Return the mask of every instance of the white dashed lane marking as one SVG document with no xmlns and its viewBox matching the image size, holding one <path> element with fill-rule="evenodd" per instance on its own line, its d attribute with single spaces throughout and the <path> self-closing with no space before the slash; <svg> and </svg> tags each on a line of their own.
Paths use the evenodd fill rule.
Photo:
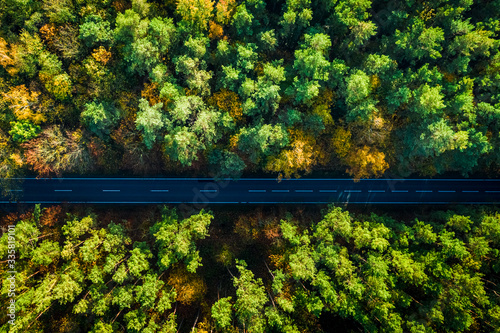
<svg viewBox="0 0 500 333">
<path fill-rule="evenodd" d="M 72 190 L 53 190 L 56 192 L 72 192 Z"/>
<path fill-rule="evenodd" d="M 288 190 L 272 190 L 272 192 L 279 193 L 287 193 L 290 191 Z"/>
<path fill-rule="evenodd" d="M 337 190 L 319 190 L 320 193 L 333 193 L 337 192 Z"/>
<path fill-rule="evenodd" d="M 369 193 L 385 193 L 385 190 L 368 190 Z"/>
<path fill-rule="evenodd" d="M 152 192 L 169 192 L 169 190 L 149 190 Z"/>
<path fill-rule="evenodd" d="M 201 191 L 199 192 L 206 193 L 216 193 L 217 191 L 218 190 L 212 189 L 213 190 L 207 189 L 209 190 L 205 189 L 202 189 L 198 191 Z"/>
<path fill-rule="evenodd" d="M 253 193 L 264 193 L 267 191 L 265 190 L 248 190 L 248 192 Z"/>
<path fill-rule="evenodd" d="M 311 193 L 314 191 L 312 190 L 295 190 L 295 192 L 304 193 Z"/>
<path fill-rule="evenodd" d="M 421 193 L 431 193 L 434 191 L 430 190 L 417 190 L 414 192 Z"/>
<path fill-rule="evenodd" d="M 104 192 L 120 192 L 120 190 L 101 190 Z"/>
</svg>

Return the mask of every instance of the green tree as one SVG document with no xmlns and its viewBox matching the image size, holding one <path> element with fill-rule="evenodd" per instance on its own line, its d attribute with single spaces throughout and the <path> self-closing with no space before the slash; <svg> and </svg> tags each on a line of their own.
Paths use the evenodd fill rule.
<svg viewBox="0 0 500 333">
<path fill-rule="evenodd" d="M 150 106 L 149 102 L 145 99 L 141 99 L 139 103 L 139 111 L 135 122 L 136 128 L 142 132 L 143 141 L 147 148 L 151 149 L 156 141 L 160 131 L 162 130 L 165 124 L 164 116 L 161 111 L 164 103 L 160 103 Z"/>
<path fill-rule="evenodd" d="M 81 115 L 82 123 L 92 132 L 98 135 L 105 135 L 109 133 L 111 128 L 115 125 L 118 119 L 118 115 L 116 110 L 110 103 L 104 102 L 99 102 L 93 101 L 85 104 L 85 108 Z"/>
</svg>

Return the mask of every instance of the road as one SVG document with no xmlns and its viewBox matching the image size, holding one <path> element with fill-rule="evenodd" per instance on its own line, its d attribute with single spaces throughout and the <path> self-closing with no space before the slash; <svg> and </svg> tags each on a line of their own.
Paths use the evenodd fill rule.
<svg viewBox="0 0 500 333">
<path fill-rule="evenodd" d="M 11 193 L 16 196 L 15 202 L 34 203 L 95 203 L 150 204 L 168 203 L 175 204 L 185 203 L 206 204 L 210 203 L 225 204 L 271 204 L 294 203 L 310 204 L 339 203 L 374 204 L 491 204 L 500 203 L 500 180 L 457 179 L 435 180 L 400 179 L 373 179 L 356 182 L 348 179 L 292 179 L 279 182 L 274 179 L 241 179 L 237 181 L 224 180 L 219 183 L 207 178 L 65 178 L 43 179 L 25 178 L 18 188 L 10 188 Z M 14 201 L 2 198 L 0 203 L 8 203 Z"/>
</svg>

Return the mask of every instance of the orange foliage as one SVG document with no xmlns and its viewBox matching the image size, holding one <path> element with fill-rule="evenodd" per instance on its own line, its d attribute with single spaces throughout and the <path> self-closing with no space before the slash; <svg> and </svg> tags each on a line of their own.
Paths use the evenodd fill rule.
<svg viewBox="0 0 500 333">
<path fill-rule="evenodd" d="M 21 86 L 12 87 L 8 93 L 4 93 L 3 96 L 5 101 L 10 104 L 10 108 L 12 109 L 14 114 L 18 120 L 27 120 L 31 121 L 36 124 L 38 124 L 46 120 L 43 114 L 36 112 L 38 102 L 38 98 L 41 93 L 30 91 L 23 85 L 19 85 Z"/>
<path fill-rule="evenodd" d="M 231 150 L 236 150 L 238 146 L 239 136 L 240 135 L 236 134 L 232 136 L 231 136 L 229 141 L 229 145 Z"/>
<path fill-rule="evenodd" d="M 57 32 L 57 29 L 54 23 L 48 23 L 50 24 L 46 24 L 40 28 L 40 32 L 42 36 L 42 37 L 48 45 L 52 45 L 56 36 Z"/>
<path fill-rule="evenodd" d="M 18 71 L 16 67 L 13 66 L 16 64 L 17 47 L 14 45 L 10 45 L 10 48 L 6 41 L 2 38 L 0 38 L 0 65 L 11 75 L 15 75 Z"/>
<path fill-rule="evenodd" d="M 147 99 L 150 105 L 155 105 L 159 103 L 160 102 L 159 93 L 158 87 L 159 87 L 158 83 L 154 82 L 149 84 L 145 82 L 144 88 L 141 92 L 141 97 Z"/>
<path fill-rule="evenodd" d="M 189 305 L 194 302 L 202 300 L 206 292 L 207 287 L 204 281 L 196 274 L 188 272 L 184 267 L 178 266 L 172 270 L 168 279 L 167 283 L 175 288 L 177 295 L 176 300 L 180 302 L 185 305 Z"/>
<path fill-rule="evenodd" d="M 225 89 L 223 89 L 213 95 L 209 100 L 210 104 L 217 107 L 222 110 L 228 112 L 235 121 L 239 121 L 243 119 L 243 114 L 240 100 L 238 95 L 232 91 Z"/>
<path fill-rule="evenodd" d="M 118 12 L 120 12 L 122 13 L 127 9 L 131 8 L 131 4 L 128 2 L 124 0 L 117 0 L 112 3 L 112 7 Z"/>
<path fill-rule="evenodd" d="M 262 211 L 258 210 L 255 214 L 243 216 L 239 217 L 234 226 L 234 232 L 240 236 L 243 240 L 248 241 L 255 241 L 267 239 L 272 240 L 280 236 L 280 229 L 278 221 L 276 218 L 268 217 L 265 216 Z"/>
<path fill-rule="evenodd" d="M 97 61 L 103 63 L 101 64 L 106 65 L 109 61 L 111 58 L 112 54 L 111 52 L 106 50 L 103 46 L 101 46 L 97 49 L 94 49 L 92 53 L 92 57 Z"/>
<path fill-rule="evenodd" d="M 218 24 L 213 21 L 210 21 L 209 24 L 209 38 L 212 39 L 220 39 L 223 35 L 224 32 L 222 26 Z"/>
<path fill-rule="evenodd" d="M 40 224 L 46 226 L 51 227 L 55 225 L 62 217 L 62 207 L 58 205 L 59 206 L 52 206 L 45 209 L 44 209 L 43 213 L 40 218 Z"/>
<path fill-rule="evenodd" d="M 363 146 L 364 147 L 351 151 L 348 155 L 346 159 L 346 163 L 350 166 L 347 172 L 351 175 L 356 179 L 374 177 L 378 177 L 382 176 L 384 172 L 388 169 L 389 165 L 385 160 L 385 154 L 373 147 Z"/>
</svg>

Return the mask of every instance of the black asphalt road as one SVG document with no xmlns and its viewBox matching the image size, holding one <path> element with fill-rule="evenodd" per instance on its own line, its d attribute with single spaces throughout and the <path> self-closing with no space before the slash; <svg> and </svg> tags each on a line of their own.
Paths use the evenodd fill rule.
<svg viewBox="0 0 500 333">
<path fill-rule="evenodd" d="M 178 203 L 258 204 L 305 203 L 309 204 L 336 203 L 387 204 L 491 204 L 500 203 L 500 180 L 457 179 L 435 180 L 400 179 L 384 179 L 362 180 L 358 182 L 347 179 L 294 179 L 278 182 L 274 179 L 241 179 L 237 181 L 224 180 L 219 182 L 204 178 L 85 178 L 39 179 L 27 178 L 16 188 L 9 188 L 16 200 L 2 198 L 0 203 L 18 202 L 31 203 L 120 203 L 141 204 L 164 203 L 180 204 Z"/>
</svg>

